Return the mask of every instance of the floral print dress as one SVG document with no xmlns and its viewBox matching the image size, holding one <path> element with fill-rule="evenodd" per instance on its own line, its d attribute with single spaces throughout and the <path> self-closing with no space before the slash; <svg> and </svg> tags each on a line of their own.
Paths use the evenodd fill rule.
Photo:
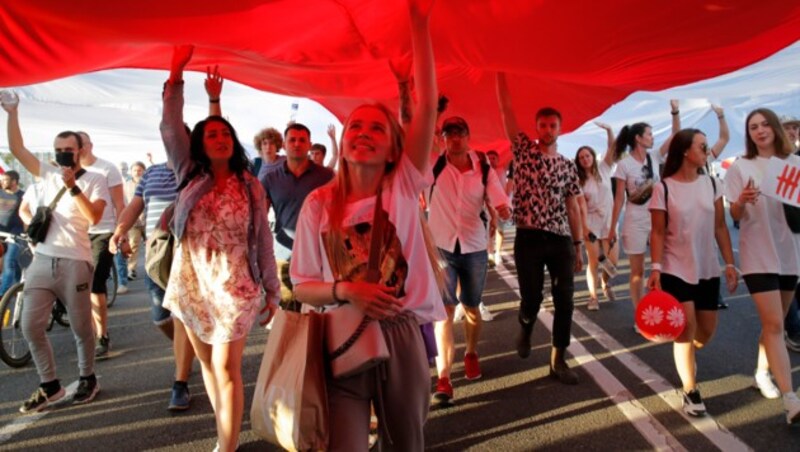
<svg viewBox="0 0 800 452">
<path fill-rule="evenodd" d="M 221 188 L 217 187 L 202 197 L 189 215 L 185 234 L 176 252 L 163 305 L 202 341 L 211 344 L 226 343 L 237 340 L 247 335 L 257 315 L 263 292 L 253 279 L 249 266 L 247 245 L 248 227 L 252 220 L 249 202 L 244 184 L 233 174 Z"/>
</svg>

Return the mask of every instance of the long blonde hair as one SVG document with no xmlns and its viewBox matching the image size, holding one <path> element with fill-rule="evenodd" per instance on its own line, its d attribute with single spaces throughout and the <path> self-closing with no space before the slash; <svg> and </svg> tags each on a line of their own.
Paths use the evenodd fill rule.
<svg viewBox="0 0 800 452">
<path fill-rule="evenodd" d="M 332 270 L 344 269 L 348 259 L 347 251 L 343 245 L 344 241 L 343 223 L 349 188 L 349 170 L 348 163 L 344 157 L 346 150 L 344 144 L 344 136 L 354 113 L 362 108 L 374 108 L 382 112 L 388 122 L 391 141 L 391 161 L 387 163 L 381 182 L 384 188 L 390 185 L 396 174 L 397 165 L 404 151 L 405 137 L 405 131 L 395 116 L 385 105 L 378 103 L 361 105 L 353 110 L 343 124 L 338 161 L 338 170 L 334 178 L 325 188 L 332 191 L 331 202 L 328 207 L 329 229 L 329 245 L 328 249 L 332 249 L 331 264 Z M 440 264 L 441 256 L 434 244 L 426 221 L 421 219 L 420 224 L 423 234 L 426 249 L 439 289 L 444 289 L 444 273 Z M 340 279 L 343 275 L 334 275 L 335 279 Z"/>
</svg>

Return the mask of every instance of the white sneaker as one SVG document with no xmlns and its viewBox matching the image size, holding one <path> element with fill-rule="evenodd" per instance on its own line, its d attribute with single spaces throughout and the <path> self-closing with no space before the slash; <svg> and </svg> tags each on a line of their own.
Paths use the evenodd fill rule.
<svg viewBox="0 0 800 452">
<path fill-rule="evenodd" d="M 706 415 L 706 408 L 698 390 L 695 389 L 687 393 L 683 392 L 683 409 L 686 414 L 693 417 L 701 417 Z"/>
<path fill-rule="evenodd" d="M 784 410 L 786 415 L 787 424 L 794 424 L 800 421 L 800 398 L 798 398 L 797 394 L 793 392 L 789 392 L 791 393 L 784 394 L 783 397 Z"/>
<path fill-rule="evenodd" d="M 462 321 L 464 319 L 465 313 L 463 306 L 460 303 L 456 306 L 453 323 Z"/>
<path fill-rule="evenodd" d="M 491 312 L 489 310 L 483 302 L 481 302 L 479 306 L 479 309 L 482 320 L 488 322 L 494 320 L 494 314 Z"/>
<path fill-rule="evenodd" d="M 129 288 L 125 285 L 120 285 L 117 289 L 117 294 L 124 294 L 129 292 Z"/>
<path fill-rule="evenodd" d="M 501 253 L 498 251 L 494 253 L 494 260 L 496 264 L 501 264 L 503 263 Z"/>
<path fill-rule="evenodd" d="M 755 374 L 753 387 L 758 389 L 761 392 L 762 396 L 768 399 L 776 399 L 782 396 L 781 395 L 780 391 L 775 385 L 769 372 L 761 372 L 757 371 Z"/>
</svg>

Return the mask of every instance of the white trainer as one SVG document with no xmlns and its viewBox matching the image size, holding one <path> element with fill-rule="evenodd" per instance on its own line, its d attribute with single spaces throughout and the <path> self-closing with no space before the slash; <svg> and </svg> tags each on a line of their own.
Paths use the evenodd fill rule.
<svg viewBox="0 0 800 452">
<path fill-rule="evenodd" d="M 797 394 L 793 392 L 789 392 L 791 393 L 784 394 L 783 397 L 784 410 L 786 415 L 787 424 L 791 425 L 797 423 L 800 419 L 800 398 L 798 398 Z"/>
<path fill-rule="evenodd" d="M 754 378 L 754 388 L 757 388 L 761 392 L 762 396 L 768 399 L 776 399 L 781 397 L 780 391 L 774 383 L 770 372 L 756 371 Z"/>
<path fill-rule="evenodd" d="M 482 320 L 488 322 L 494 320 L 494 314 L 490 311 L 489 310 L 483 302 L 481 302 L 479 306 L 479 309 Z"/>
<path fill-rule="evenodd" d="M 453 323 L 462 321 L 464 319 L 465 313 L 463 306 L 460 303 L 456 306 Z"/>
</svg>

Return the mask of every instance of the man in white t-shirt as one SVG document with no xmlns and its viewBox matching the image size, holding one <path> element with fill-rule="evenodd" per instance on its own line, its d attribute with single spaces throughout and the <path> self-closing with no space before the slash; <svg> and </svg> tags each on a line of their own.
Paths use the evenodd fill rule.
<svg viewBox="0 0 800 452">
<path fill-rule="evenodd" d="M 436 359 L 438 378 L 434 401 L 440 404 L 448 404 L 453 397 L 450 375 L 455 353 L 453 334 L 453 324 L 456 305 L 461 305 L 465 312 L 465 331 L 466 343 L 464 359 L 465 376 L 469 381 L 481 377 L 477 348 L 482 322 L 479 307 L 487 274 L 488 254 L 487 218 L 483 210 L 484 204 L 488 204 L 495 209 L 499 217 L 505 220 L 510 219 L 511 213 L 508 200 L 494 170 L 490 167 L 486 156 L 470 150 L 468 125 L 462 117 L 450 117 L 443 122 L 442 129 L 446 151 L 444 155 L 437 158 L 433 166 L 434 183 L 428 193 L 429 223 L 434 242 L 447 263 L 447 296 L 444 301 L 449 318 L 435 324 L 439 353 Z M 460 286 L 460 294 L 456 293 L 456 285 Z"/>
<path fill-rule="evenodd" d="M 110 342 L 107 329 L 107 288 L 106 283 L 110 275 L 114 257 L 109 250 L 109 241 L 116 226 L 118 216 L 125 206 L 122 176 L 118 168 L 112 163 L 106 160 L 98 158 L 93 154 L 93 145 L 89 136 L 86 132 L 78 131 L 83 141 L 83 151 L 80 157 L 80 163 L 88 172 L 100 175 L 105 186 L 104 194 L 107 207 L 104 211 L 100 222 L 89 227 L 89 236 L 91 241 L 94 272 L 91 290 L 92 311 L 97 341 L 95 352 L 96 359 L 108 359 L 110 348 Z"/>
<path fill-rule="evenodd" d="M 80 376 L 78 387 L 72 399 L 75 404 L 87 403 L 94 399 L 100 388 L 94 373 L 94 339 L 89 291 L 93 271 L 88 230 L 90 225 L 99 222 L 106 204 L 101 178 L 83 169 L 79 160 L 83 149 L 81 136 L 74 132 L 66 131 L 57 135 L 54 142 L 56 158 L 60 168 L 39 161 L 24 145 L 20 128 L 17 102 L 9 103 L 4 102 L 1 107 L 8 112 L 8 131 L 9 149 L 16 159 L 32 174 L 42 179 L 40 205 L 59 199 L 52 212 L 50 225 L 44 240 L 38 243 L 33 261 L 27 269 L 21 323 L 23 334 L 29 345 L 40 380 L 40 385 L 32 395 L 19 409 L 23 413 L 41 411 L 49 405 L 66 397 L 66 392 L 57 378 L 53 353 L 46 331 L 50 312 L 57 297 L 65 304 L 76 343 Z"/>
</svg>

